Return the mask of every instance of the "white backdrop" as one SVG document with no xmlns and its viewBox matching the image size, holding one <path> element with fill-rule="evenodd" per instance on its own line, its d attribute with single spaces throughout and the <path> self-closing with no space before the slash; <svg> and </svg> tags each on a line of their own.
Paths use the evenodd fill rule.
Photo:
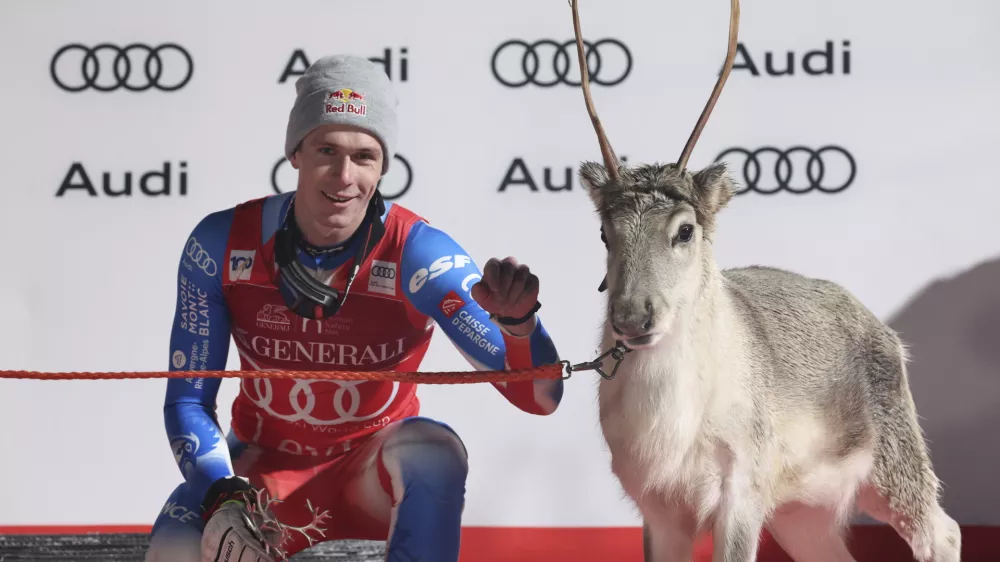
<svg viewBox="0 0 1000 562">
<path fill-rule="evenodd" d="M 596 351 L 604 251 L 597 222 L 575 176 L 581 159 L 601 159 L 579 87 L 501 84 L 524 77 L 522 47 L 509 46 L 490 63 L 502 42 L 573 39 L 571 10 L 566 0 L 168 3 L 116 0 L 10 0 L 0 4 L 0 227 L 6 241 L 0 278 L 0 369 L 98 371 L 166 370 L 177 261 L 189 231 L 204 214 L 273 192 L 272 173 L 280 156 L 296 75 L 279 80 L 290 63 L 300 73 L 307 61 L 335 51 L 391 59 L 388 71 L 402 98 L 399 152 L 411 167 L 410 188 L 397 200 L 451 233 L 481 265 L 491 256 L 515 255 L 542 278 L 541 314 L 564 359 L 589 361 Z M 721 214 L 716 254 L 722 266 L 768 263 L 843 283 L 886 320 L 906 317 L 908 334 L 948 318 L 950 345 L 934 347 L 944 335 L 914 342 L 913 390 L 944 482 L 946 507 L 962 524 L 1000 524 L 1000 487 L 984 485 L 1000 471 L 1000 267 L 958 315 L 952 299 L 971 294 L 961 288 L 906 316 L 910 304 L 932 281 L 958 276 L 1000 255 L 1000 191 L 993 159 L 1000 139 L 1000 65 L 993 40 L 1000 7 L 986 0 L 747 0 L 742 7 L 741 56 L 690 162 L 700 168 L 728 148 L 840 146 L 855 162 L 855 179 L 838 193 L 747 192 Z M 168 447 L 161 415 L 165 381 L 0 381 L 1 525 L 150 524 L 180 476 Z M 450 422 L 462 435 L 472 456 L 465 524 L 498 526 L 617 526 L 638 524 L 611 475 L 596 422 L 595 374 L 581 373 L 568 382 L 561 410 L 549 418 L 519 413 L 488 385 L 427 386 L 420 390 L 425 414 Z M 617 39 L 599 46 L 602 80 L 624 79 L 612 86 L 592 85 L 594 101 L 616 152 L 631 161 L 676 161 L 724 62 L 729 1 L 584 0 L 580 3 L 583 33 L 590 40 Z M 113 49 L 96 50 L 99 67 L 85 65 L 82 49 L 55 56 L 66 45 L 181 46 L 191 59 L 191 78 L 179 90 L 66 91 L 94 70 L 97 85 L 115 85 Z M 559 58 L 550 44 L 537 45 L 537 82 L 557 79 L 558 64 L 578 79 L 575 50 Z M 469 367 L 440 332 L 422 370 L 467 370 Z M 160 83 L 169 86 L 186 77 L 185 57 L 169 49 L 160 50 Z M 149 197 L 138 190 L 143 172 L 171 167 L 171 194 Z M 823 152 L 823 187 L 843 186 L 850 171 L 845 158 Z M 119 75 L 130 85 L 143 85 L 147 52 L 129 50 L 129 68 L 119 61 Z M 832 46 L 832 72 L 811 75 L 802 60 L 810 52 Z M 97 188 L 56 194 L 77 162 Z M 792 188 L 808 186 L 804 152 L 793 152 L 787 165 Z M 521 181 L 501 187 L 515 159 L 522 159 L 537 192 Z M 775 187 L 775 155 L 760 156 L 760 190 Z M 224 382 L 218 412 L 226 425 L 238 383 Z M 405 167 L 396 162 L 384 190 L 391 195 L 408 183 Z M 116 197 L 102 193 L 104 175 L 120 191 L 132 171 L 133 195 Z M 278 189 L 293 189 L 295 178 L 287 164 L 274 173 Z M 740 157 L 727 158 L 739 184 L 747 186 Z M 794 59 L 794 74 L 770 75 Z"/>
</svg>

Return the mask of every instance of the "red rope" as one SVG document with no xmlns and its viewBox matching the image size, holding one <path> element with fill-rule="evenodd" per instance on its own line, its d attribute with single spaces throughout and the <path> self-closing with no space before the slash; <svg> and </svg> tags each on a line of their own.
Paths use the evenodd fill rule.
<svg viewBox="0 0 1000 562">
<path fill-rule="evenodd" d="M 541 379 L 563 379 L 563 364 L 555 363 L 534 368 L 505 371 L 442 372 L 352 371 L 298 371 L 276 370 L 254 371 L 233 370 L 213 371 L 100 372 L 76 372 L 0 371 L 0 379 L 69 380 L 139 379 L 172 378 L 262 378 L 370 381 L 394 381 L 424 384 L 462 384 L 492 382 L 517 382 Z"/>
</svg>

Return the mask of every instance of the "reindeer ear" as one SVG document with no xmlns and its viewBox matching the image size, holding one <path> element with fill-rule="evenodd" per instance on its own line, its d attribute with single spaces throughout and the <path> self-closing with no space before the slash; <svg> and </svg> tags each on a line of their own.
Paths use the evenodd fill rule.
<svg viewBox="0 0 1000 562">
<path fill-rule="evenodd" d="M 695 198 L 702 212 L 710 216 L 714 215 L 725 206 L 733 196 L 735 187 L 724 162 L 718 162 L 694 174 L 693 177 Z"/>
<path fill-rule="evenodd" d="M 589 161 L 582 163 L 579 172 L 579 176 L 581 184 L 597 208 L 601 208 L 603 200 L 603 192 L 605 184 L 609 181 L 610 177 L 605 168 L 600 163 Z"/>
</svg>

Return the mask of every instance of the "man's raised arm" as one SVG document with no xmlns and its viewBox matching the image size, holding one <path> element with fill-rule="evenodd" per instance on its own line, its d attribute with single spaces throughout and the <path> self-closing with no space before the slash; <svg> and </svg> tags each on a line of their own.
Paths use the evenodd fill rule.
<svg viewBox="0 0 1000 562">
<path fill-rule="evenodd" d="M 422 221 L 413 226 L 403 250 L 400 267 L 402 290 L 415 308 L 433 318 L 472 366 L 479 370 L 500 370 L 523 369 L 559 362 L 559 357 L 552 341 L 536 314 L 522 325 L 504 330 L 472 296 L 472 288 L 482 277 L 482 272 L 461 246 L 447 234 Z M 525 412 L 542 415 L 553 413 L 560 403 L 563 391 L 563 380 L 537 380 L 530 381 L 493 384 L 510 402 Z M 524 300 L 531 307 L 535 302 L 529 294 Z M 508 287 L 517 280 L 502 280 Z M 537 282 L 533 294 L 537 299 Z M 533 289 L 528 286 L 525 294 Z"/>
</svg>

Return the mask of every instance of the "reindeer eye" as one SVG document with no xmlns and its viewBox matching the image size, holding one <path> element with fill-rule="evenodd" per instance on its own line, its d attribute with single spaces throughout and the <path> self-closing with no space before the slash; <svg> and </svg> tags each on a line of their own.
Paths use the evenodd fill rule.
<svg viewBox="0 0 1000 562">
<path fill-rule="evenodd" d="M 690 224 L 683 224 L 679 230 L 678 235 L 678 239 L 682 242 L 689 242 L 691 239 L 694 231 L 694 227 Z"/>
</svg>

